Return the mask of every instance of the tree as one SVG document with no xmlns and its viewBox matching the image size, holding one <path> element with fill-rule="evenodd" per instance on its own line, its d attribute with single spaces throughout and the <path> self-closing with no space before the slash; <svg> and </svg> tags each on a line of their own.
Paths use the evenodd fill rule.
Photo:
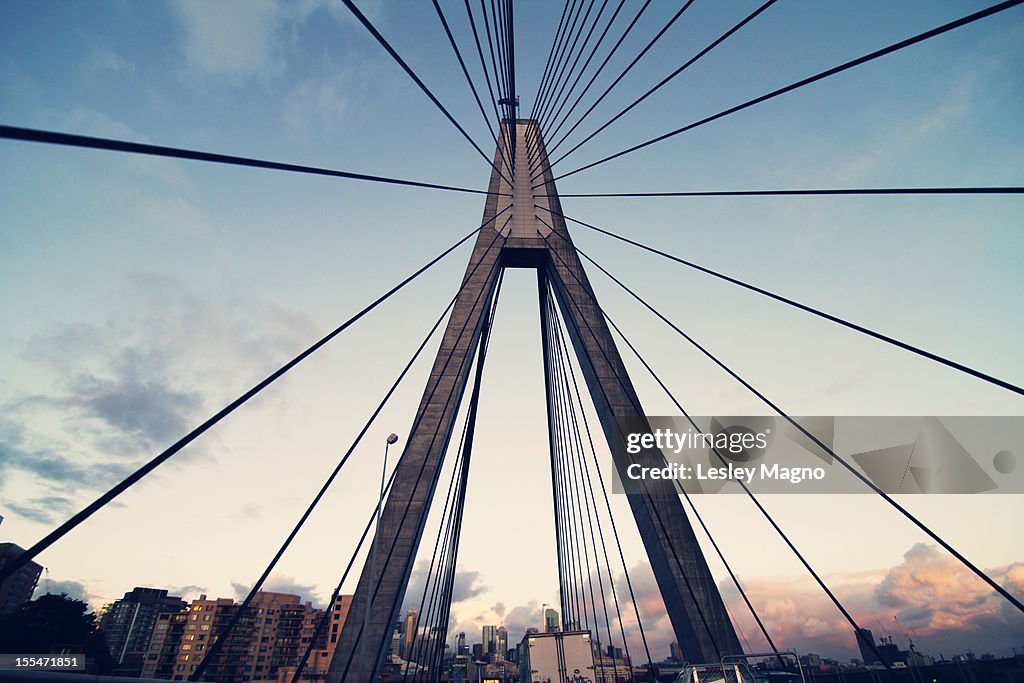
<svg viewBox="0 0 1024 683">
<path fill-rule="evenodd" d="M 98 631 L 95 614 L 89 611 L 89 604 L 63 593 L 59 595 L 45 594 L 25 604 L 18 610 L 0 618 L 0 652 L 37 655 L 58 652 L 62 650 L 84 653 L 87 659 L 92 661 L 97 673 L 110 673 L 113 662 L 102 634 Z"/>
</svg>

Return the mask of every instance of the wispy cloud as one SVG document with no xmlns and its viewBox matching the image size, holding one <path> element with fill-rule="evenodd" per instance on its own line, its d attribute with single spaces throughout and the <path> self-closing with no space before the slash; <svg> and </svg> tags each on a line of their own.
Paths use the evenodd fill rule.
<svg viewBox="0 0 1024 683">
<path fill-rule="evenodd" d="M 169 277 L 138 274 L 126 283 L 127 296 L 101 322 L 65 324 L 36 335 L 26 345 L 22 358 L 44 383 L 34 394 L 9 397 L 0 409 L 0 473 L 17 471 L 31 476 L 41 494 L 1 484 L 0 489 L 10 511 L 35 521 L 50 521 L 66 512 L 68 498 L 111 483 L 183 435 L 211 409 L 305 346 L 317 331 L 311 321 L 276 304 L 239 294 L 214 302 Z"/>
<path fill-rule="evenodd" d="M 80 65 L 83 74 L 86 78 L 93 79 L 112 74 L 130 75 L 135 73 L 136 67 L 133 63 L 109 47 L 97 45 L 93 47 Z"/>
<path fill-rule="evenodd" d="M 177 0 L 171 5 L 183 26 L 184 36 L 181 48 L 186 65 L 193 74 L 207 78 L 220 79 L 237 84 L 253 79 L 268 79 L 282 75 L 287 65 L 287 49 L 296 39 L 296 31 L 315 13 L 322 11 L 337 18 L 346 16 L 340 3 L 318 0 L 291 2 L 280 0 L 223 0 L 219 2 L 206 2 L 202 0 Z"/>
</svg>

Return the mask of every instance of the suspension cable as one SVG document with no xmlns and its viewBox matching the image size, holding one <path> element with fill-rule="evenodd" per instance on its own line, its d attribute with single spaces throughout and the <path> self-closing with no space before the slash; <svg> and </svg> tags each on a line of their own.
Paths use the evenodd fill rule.
<svg viewBox="0 0 1024 683">
<path fill-rule="evenodd" d="M 643 4 L 604 59 L 581 92 L 576 98 L 572 106 L 553 130 L 550 139 L 554 139 L 565 124 L 582 101 L 586 94 L 594 84 L 607 65 L 635 26 L 642 15 L 651 4 L 652 0 L 646 0 Z"/>
<path fill-rule="evenodd" d="M 834 459 L 920 529 L 930 538 L 938 543 L 965 566 L 1019 610 L 1024 613 L 1024 605 L 982 570 L 971 562 L 915 516 L 886 493 L 845 459 L 810 432 L 773 402 L 720 360 L 631 289 L 580 249 L 575 250 L 643 305 L 737 381 Z"/>
<path fill-rule="evenodd" d="M 373 175 L 230 155 L 179 148 L 44 130 L 0 125 L 0 138 L 75 147 L 107 150 L 161 157 L 183 159 L 332 177 L 475 194 L 498 194 L 483 190 Z"/>
<path fill-rule="evenodd" d="M 652 511 L 679 570 L 680 575 L 689 594 L 693 602 L 701 622 L 716 652 L 721 656 L 722 652 L 712 631 L 700 603 L 697 599 L 696 594 L 683 563 L 679 556 L 666 525 L 662 518 L 657 505 L 652 503 L 648 508 Z M 580 314 L 580 318 L 586 325 L 588 330 L 593 334 L 593 332 L 580 311 L 578 302 L 572 300 Z M 653 500 L 652 494 L 648 491 L 646 482 L 642 482 L 642 486 L 644 490 L 644 494 L 649 500 Z M 561 262 L 568 267 L 561 255 L 551 248 L 551 253 L 554 253 Z M 557 232 L 554 228 L 538 217 L 537 218 L 543 223 L 553 232 L 557 234 Z M 642 408 L 637 404 L 633 404 L 638 413 L 642 413 Z M 602 348 L 602 353 L 605 357 L 606 361 L 610 363 L 606 353 Z M 542 237 L 547 243 L 549 235 L 542 235 Z M 625 389 L 622 379 L 618 378 L 620 385 Z M 565 237 L 557 235 L 562 239 L 571 245 Z"/>
<path fill-rule="evenodd" d="M 298 683 L 302 673 L 315 646 L 321 635 L 327 635 L 324 631 L 340 595 L 344 584 L 368 534 L 381 508 L 381 500 L 379 500 L 366 524 L 359 540 L 328 603 L 328 607 L 321 616 L 310 639 L 309 643 L 292 676 L 290 683 Z M 394 468 L 384 491 L 385 497 L 389 493 L 397 474 L 397 468 Z"/>
<path fill-rule="evenodd" d="M 463 283 L 434 323 L 410 359 L 383 398 L 367 420 L 344 455 L 319 490 L 261 575 L 252 586 L 238 609 L 193 673 L 189 676 L 189 681 L 199 681 L 210 663 L 219 653 L 235 627 L 247 611 L 248 607 L 294 539 L 313 512 L 376 419 L 444 320 L 454 306 L 459 295 L 465 287 Z"/>
<path fill-rule="evenodd" d="M 774 4 L 778 0 L 767 0 L 743 19 L 708 45 L 686 62 L 641 95 L 618 113 L 603 124 L 551 164 L 552 167 L 559 162 L 570 155 L 599 134 L 654 93 L 702 58 L 755 18 Z"/>
<path fill-rule="evenodd" d="M 684 497 L 711 543 L 740 594 L 753 616 L 772 651 L 778 654 L 778 650 L 741 584 L 736 576 L 703 518 L 700 514 L 688 492 L 679 484 L 678 480 L 674 480 L 677 489 Z M 609 324 L 619 335 L 638 359 L 651 373 L 668 393 L 668 389 L 663 384 L 633 345 L 608 315 L 602 310 L 603 315 Z M 683 409 L 677 402 L 677 406 L 681 410 Z M 589 426 L 587 430 L 590 439 Z M 575 385 L 575 376 L 572 377 Z M 586 417 L 584 412 L 584 422 Z M 591 449 L 593 445 L 591 440 Z"/>
<path fill-rule="evenodd" d="M 464 0 L 464 4 L 474 39 L 480 64 L 485 80 L 491 100 L 492 109 L 496 118 L 499 134 L 499 139 L 504 140 L 504 136 L 501 133 L 501 116 L 498 111 L 497 104 L 498 99 L 495 95 L 489 72 L 487 68 L 479 33 L 471 6 L 469 0 Z"/>
<path fill-rule="evenodd" d="M 541 89 L 545 81 L 553 59 L 554 52 L 566 18 L 569 5 L 568 0 L 563 3 L 561 17 L 552 42 L 544 69 L 538 83 L 538 90 L 534 97 L 529 118 L 531 119 L 535 118 L 536 109 L 540 96 Z"/>
<path fill-rule="evenodd" d="M 655 254 L 690 268 L 762 295 L 884 342 L 936 362 L 1020 395 L 1024 395 L 1024 388 L 908 343 L 860 325 L 765 289 L 641 243 L 571 217 L 561 217 L 594 231 Z"/>
<path fill-rule="evenodd" d="M 581 394 L 573 367 L 570 362 L 569 369 L 576 400 L 579 405 L 583 424 L 586 432 L 594 468 L 597 472 L 598 478 L 607 510 L 611 527 L 622 565 L 624 575 L 637 621 L 638 626 L 648 663 L 649 670 L 653 675 L 654 667 L 648 647 L 647 641 L 633 591 L 610 503 L 604 483 L 588 419 L 584 410 Z M 601 535 L 601 542 L 609 575 L 610 583 L 621 635 L 627 656 L 632 661 L 630 656 L 616 590 L 611 574 L 611 569 L 603 534 L 598 515 L 598 528 Z M 586 468 L 588 484 L 593 497 L 593 487 L 588 468 Z"/>
<path fill-rule="evenodd" d="M 604 537 L 589 474 L 585 467 L 582 437 L 577 414 L 577 407 L 569 387 L 568 376 L 570 372 L 574 373 L 562 332 L 562 323 L 556 326 L 556 345 L 558 353 L 562 356 L 558 368 L 561 375 L 561 384 L 565 393 L 565 399 L 571 419 L 571 431 L 575 447 L 573 451 L 574 459 L 572 465 L 574 479 L 577 479 L 577 492 L 581 491 L 587 514 L 587 529 L 591 543 L 598 580 L 598 585 L 605 625 L 605 631 L 608 637 L 607 645 L 614 649 L 614 640 L 611 630 L 611 624 L 597 544 L 597 537 L 594 528 L 594 517 L 597 516 L 597 527 L 602 547 L 604 549 Z M 600 630 L 600 620 L 594 605 L 595 630 Z M 598 652 L 601 656 L 601 669 L 606 672 L 606 664 L 603 653 Z M 608 564 L 607 569 L 610 584 L 614 581 Z M 616 597 L 614 608 L 621 618 Z M 594 600 L 592 580 L 590 586 L 592 604 Z M 623 635 L 623 644 L 628 655 L 628 646 Z M 579 410 L 583 413 L 583 407 L 580 403 Z M 607 553 L 605 548 L 605 559 L 607 564 Z"/>
<path fill-rule="evenodd" d="M 567 4 L 571 1 L 571 6 L 563 32 L 558 38 L 558 42 L 550 69 L 547 74 L 547 78 L 542 82 L 535 114 L 539 115 L 555 79 L 555 75 L 562 64 L 565 50 L 570 34 L 574 32 L 580 14 L 582 10 L 584 0 L 568 0 Z"/>
<path fill-rule="evenodd" d="M 581 579 L 580 585 L 585 627 L 590 631 L 590 621 L 587 612 L 587 597 L 588 591 L 590 596 L 590 611 L 594 619 L 594 628 L 597 629 L 599 620 L 596 610 L 596 600 L 593 588 L 592 573 L 587 545 L 586 529 L 584 528 L 582 509 L 579 502 L 580 497 L 577 474 L 574 463 L 575 446 L 572 436 L 572 426 L 569 420 L 569 409 L 566 404 L 567 389 L 563 364 L 563 353 L 557 334 L 552 336 L 555 356 L 556 386 L 558 390 L 558 403 L 562 419 L 563 448 L 562 455 L 562 463 L 566 486 L 566 491 L 573 518 L 576 559 L 580 571 Z M 559 324 L 556 314 L 551 317 L 553 326 L 557 329 Z"/>
<path fill-rule="evenodd" d="M 0 583 L 41 552 L 79 525 L 100 509 L 231 413 L 334 338 L 457 248 L 497 217 L 500 213 L 475 229 L 365 307 L 360 311 L 274 372 L 160 453 L 44 537 L 30 548 L 8 562 L 0 570 Z"/>
<path fill-rule="evenodd" d="M 411 494 L 405 499 L 405 503 L 398 528 L 403 526 L 411 508 L 411 503 L 422 481 L 429 458 L 423 458 Z M 466 276 L 467 281 L 480 264 L 482 260 L 491 249 L 499 236 L 504 237 L 503 245 L 507 238 L 498 230 L 481 258 L 475 265 L 472 272 Z M 372 592 L 366 599 L 375 600 L 381 585 L 382 572 L 375 582 L 373 576 L 367 581 L 375 583 Z M 395 550 L 398 538 L 396 534 L 393 538 L 382 566 L 387 567 Z M 441 425 L 440 420 L 435 426 L 428 449 L 433 449 L 440 432 Z M 361 624 L 353 644 L 353 648 L 358 645 L 364 634 Z M 410 433 L 414 433 L 423 419 L 423 415 L 418 415 Z M 448 364 L 454 356 L 454 346 L 447 355 L 443 368 L 447 368 Z M 447 410 L 454 395 L 448 393 L 442 412 Z M 346 678 L 352 663 L 351 657 L 342 673 L 342 679 Z M 429 402 L 437 391 L 436 383 L 425 400 Z M 484 293 L 482 288 L 477 294 L 473 307 L 477 305 Z M 469 321 L 467 317 L 460 329 L 460 335 L 464 334 Z M 390 613 L 394 613 L 397 608 L 398 594 L 396 594 Z M 501 265 L 497 260 L 492 268 L 492 272 Z M 510 219 L 511 214 L 505 222 L 506 227 Z"/>
<path fill-rule="evenodd" d="M 608 22 L 605 26 L 580 70 L 566 92 L 565 97 L 561 104 L 557 109 L 550 117 L 551 126 L 558 122 L 568 104 L 573 103 L 573 108 L 578 103 L 582 94 L 575 98 L 571 96 L 592 62 L 618 16 L 625 5 L 625 0 L 620 0 L 616 8 Z"/>
<path fill-rule="evenodd" d="M 743 482 L 739 482 L 750 498 L 762 513 L 794 554 L 801 562 L 807 570 L 838 609 L 844 617 L 853 627 L 855 631 L 859 630 L 857 623 L 834 594 L 828 587 L 809 563 L 790 540 L 783 530 L 778 525 L 767 511 L 750 491 Z M 700 429 L 676 400 L 669 394 L 673 399 L 677 406 L 690 421 L 694 428 L 700 431 Z M 596 301 L 596 298 L 591 295 L 594 305 L 602 314 L 608 320 L 607 315 Z M 569 244 L 578 253 L 585 256 L 585 254 L 571 243 L 566 238 L 559 234 L 558 236 Z M 874 650 L 876 656 L 885 664 L 887 669 L 892 668 L 881 656 L 875 648 Z M 725 462 L 724 458 L 718 450 L 713 447 L 712 450 L 722 462 Z M 564 261 L 561 256 L 556 250 L 551 251 L 564 263 Z M 661 520 L 659 513 L 658 520 L 664 531 L 664 525 Z M 556 235 L 558 231 L 552 230 Z M 547 241 L 547 235 L 543 238 Z M 679 562 L 677 555 L 676 557 L 677 563 Z M 663 384 L 661 386 L 667 391 Z M 620 336 L 623 334 L 619 331 Z M 707 626 L 706 621 L 704 626 Z M 675 554 L 674 547 L 673 554 Z M 589 331 L 589 323 L 588 328 Z"/>
<path fill-rule="evenodd" d="M 779 655 L 779 651 L 739 580 L 704 520 L 697 509 L 690 495 L 679 482 L 675 480 L 676 488 L 684 497 L 712 545 L 762 633 L 773 652 Z M 666 393 L 681 412 L 689 419 L 689 416 L 668 388 L 614 321 L 602 309 L 602 314 L 609 324 L 616 332 L 631 351 Z M 719 454 L 720 460 L 725 463 L 724 459 Z"/>
<path fill-rule="evenodd" d="M 538 116 L 539 122 L 542 126 L 548 122 L 551 111 L 558 103 L 596 28 L 601 16 L 606 8 L 608 0 L 603 0 L 595 18 L 584 38 L 583 31 L 594 8 L 596 0 L 590 0 L 581 22 L 567 53 L 555 82 L 555 86 L 551 90 L 544 107 Z M 579 51 L 575 50 L 579 44 Z M 568 60 L 572 59 L 571 66 Z M 579 43 L 582 36 L 583 42 Z"/>
<path fill-rule="evenodd" d="M 405 61 L 380 33 L 364 14 L 357 8 L 352 0 L 341 0 L 357 19 L 371 34 L 392 58 L 409 76 L 431 101 L 457 129 L 460 133 L 474 148 L 486 162 L 490 166 L 501 176 L 505 177 L 501 171 L 483 151 L 472 138 L 409 66 Z"/>
<path fill-rule="evenodd" d="M 583 113 L 574 126 L 572 126 L 560 140 L 554 144 L 548 152 L 549 157 L 594 110 L 604 99 L 625 77 L 641 59 L 645 56 L 692 4 L 695 0 L 687 0 L 654 37 L 645 46 L 641 51 L 603 92 L 593 104 Z"/>
<path fill-rule="evenodd" d="M 750 100 L 682 127 L 643 142 L 556 177 L 555 180 L 567 177 L 628 154 L 750 107 L 765 101 L 795 90 L 868 62 L 895 52 L 1021 4 L 1024 0 L 1006 0 L 1002 2 L 870 53 Z"/>
<path fill-rule="evenodd" d="M 566 542 L 562 526 L 562 512 L 559 494 L 558 468 L 556 464 L 556 422 L 554 402 L 553 367 L 554 360 L 551 351 L 551 327 L 549 321 L 550 314 L 548 286 L 545 274 L 542 270 L 538 270 L 538 298 L 539 304 L 543 373 L 545 384 L 545 400 L 551 476 L 551 483 L 557 566 L 559 582 L 559 598 L 561 614 L 564 620 L 568 620 L 567 585 L 568 581 L 564 547 Z"/>
<path fill-rule="evenodd" d="M 589 198 L 610 198 L 614 197 L 629 198 L 664 197 L 726 197 L 749 196 L 816 196 L 839 195 L 960 195 L 989 194 L 1024 194 L 1024 186 L 989 186 L 985 187 L 921 187 L 883 188 L 850 188 L 804 189 L 754 190 L 719 191 L 642 192 L 618 193 L 559 193 L 558 197 Z"/>
<path fill-rule="evenodd" d="M 504 151 L 504 146 L 499 143 L 497 136 L 492 127 L 475 84 L 468 70 L 467 66 L 438 0 L 431 0 L 434 8 L 456 57 L 466 81 L 469 86 L 488 131 L 504 161 L 508 167 L 512 167 Z M 500 120 L 498 124 L 500 133 Z"/>
</svg>

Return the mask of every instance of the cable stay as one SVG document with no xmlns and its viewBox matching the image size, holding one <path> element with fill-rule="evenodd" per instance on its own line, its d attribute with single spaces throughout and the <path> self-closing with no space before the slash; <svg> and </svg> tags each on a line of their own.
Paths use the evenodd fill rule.
<svg viewBox="0 0 1024 683">
<path fill-rule="evenodd" d="M 779 651 L 739 581 L 689 494 L 676 480 L 676 488 L 684 497 L 709 540 L 760 629 L 772 651 L 778 655 Z M 642 363 L 649 369 L 644 360 L 611 319 L 602 310 L 602 314 L 610 325 L 620 336 Z M 578 387 L 576 383 L 574 372 L 570 363 L 569 368 L 573 375 L 573 383 L 583 419 L 586 425 L 586 416 L 583 410 Z M 593 450 L 593 442 L 590 434 L 589 425 L 586 429 L 592 452 Z"/>
<path fill-rule="evenodd" d="M 616 198 L 720 197 L 769 196 L 889 195 L 976 195 L 1024 194 L 1024 186 L 992 186 L 976 187 L 912 187 L 890 188 L 849 188 L 803 189 L 750 190 L 655 192 L 597 193 L 558 193 L 560 198 Z"/>
<path fill-rule="evenodd" d="M 352 172 L 194 150 L 44 130 L 0 125 L 0 138 L 83 148 L 99 149 L 169 158 L 173 158 L 315 175 L 389 184 L 474 194 L 493 194 L 488 191 L 462 187 Z"/>
<path fill-rule="evenodd" d="M 423 351 L 454 306 L 459 295 L 467 284 L 463 282 L 417 348 L 412 356 L 363 426 L 339 462 L 319 490 L 261 575 L 251 587 L 247 595 L 222 632 L 189 678 L 190 682 L 200 680 L 212 661 L 217 657 L 236 625 L 248 611 L 249 606 L 283 555 L 329 489 L 351 456 Z"/>
<path fill-rule="evenodd" d="M 591 140 L 680 74 L 694 64 L 775 3 L 778 0 L 767 0 L 743 19 L 704 48 L 686 62 L 641 95 L 618 113 L 603 124 L 551 164 L 553 166 L 570 155 Z"/>
<path fill-rule="evenodd" d="M 427 459 L 423 459 L 411 492 L 405 500 L 398 526 L 404 525 L 410 509 L 411 502 L 423 481 Z M 383 568 L 388 566 L 394 553 L 398 536 L 393 537 L 382 564 Z M 501 231 L 497 231 L 485 251 L 482 258 L 489 254 L 497 241 L 498 237 L 503 237 L 502 247 L 508 238 L 502 236 Z M 381 574 L 373 578 L 374 584 L 373 590 L 369 598 L 370 603 L 375 600 L 380 587 Z M 429 449 L 433 449 L 440 434 L 440 423 L 438 423 L 432 433 Z M 447 368 L 453 357 L 455 348 L 451 348 L 447 354 L 441 372 Z M 356 635 L 354 646 L 358 647 L 364 633 L 364 626 L 360 625 Z M 409 433 L 414 434 L 423 417 L 418 414 L 412 428 Z M 353 660 L 350 659 L 347 666 L 340 674 L 343 681 L 347 676 Z M 473 308 L 478 304 L 484 293 L 481 289 L 474 300 Z M 428 403 L 436 391 L 436 383 L 425 399 Z M 460 335 L 464 333 L 469 321 L 468 316 L 460 328 Z M 444 405 L 443 410 L 447 409 L 453 395 L 449 394 Z M 471 272 L 465 279 L 468 280 L 482 261 L 477 262 Z M 390 613 L 394 613 L 399 605 L 393 603 Z M 500 264 L 496 261 L 492 268 L 492 272 L 499 268 Z M 501 230 L 503 231 L 511 218 L 510 214 Z"/>
<path fill-rule="evenodd" d="M 547 151 L 549 158 L 557 149 L 596 108 L 604 99 L 625 77 L 633 68 L 661 39 L 666 33 L 692 4 L 695 0 L 687 0 L 682 6 L 647 44 L 640 52 L 602 93 L 592 105 L 583 113 L 579 119 L 561 139 L 554 143 L 552 147 Z"/>
<path fill-rule="evenodd" d="M 838 462 L 846 469 L 948 552 L 988 585 L 1020 611 L 1024 613 L 1024 605 L 982 570 L 971 562 L 915 516 L 886 493 L 845 459 L 808 430 L 704 347 L 691 336 L 681 329 L 606 269 L 580 249 L 576 248 L 577 252 L 701 352 L 800 432 Z"/>
<path fill-rule="evenodd" d="M 574 103 L 553 130 L 550 139 L 554 139 L 579 105 L 592 86 L 633 29 L 640 18 L 650 5 L 653 0 L 646 0 L 640 8 L 596 70 L 580 93 L 575 99 Z"/>
<path fill-rule="evenodd" d="M 503 146 L 499 141 L 484 107 L 476 86 L 471 77 L 464 59 L 448 23 L 447 19 L 438 1 L 432 0 L 435 11 L 458 61 L 462 72 L 469 87 L 490 135 L 507 166 L 511 167 Z"/>
<path fill-rule="evenodd" d="M 542 75 L 538 82 L 538 90 L 534 97 L 529 118 L 534 120 L 536 112 L 536 108 L 540 98 L 542 88 L 547 78 L 550 67 L 552 63 L 555 49 L 562 31 L 569 7 L 570 3 L 567 1 L 563 3 L 561 16 L 551 45 Z"/>
<path fill-rule="evenodd" d="M 559 71 L 556 77 L 555 86 L 551 90 L 544 106 L 537 116 L 541 126 L 546 127 L 551 113 L 555 109 L 561 98 L 568 83 L 580 61 L 593 34 L 607 6 L 608 0 L 603 0 L 598 12 L 585 35 L 582 33 L 594 8 L 596 0 L 590 0 L 581 22 Z M 584 37 L 581 44 L 580 37 Z M 571 57 L 572 63 L 568 63 Z"/>
<path fill-rule="evenodd" d="M 564 58 L 565 49 L 568 44 L 570 34 L 574 32 L 583 6 L 583 0 L 570 0 L 565 4 L 570 6 L 564 29 L 560 35 L 556 35 L 557 43 L 551 64 L 545 79 L 542 80 L 532 119 L 538 116 L 546 101 L 552 85 L 555 80 L 555 75 L 560 68 Z"/>
<path fill-rule="evenodd" d="M 444 647 L 447 637 L 449 619 L 469 471 L 474 440 L 482 374 L 489 344 L 489 335 L 500 294 L 502 276 L 499 275 L 489 317 L 484 324 L 479 342 L 473 387 L 449 487 L 449 496 L 441 516 L 437 538 L 420 605 L 421 625 L 426 615 L 426 646 L 419 635 L 424 629 L 418 625 L 411 647 L 414 651 L 414 658 L 407 657 L 407 662 L 416 662 L 417 668 L 413 681 L 438 680 Z M 430 581 L 435 563 L 438 567 L 432 587 Z M 407 663 L 402 680 L 408 681 L 409 668 Z M 430 592 L 429 606 L 425 599 Z"/>
<path fill-rule="evenodd" d="M 161 453 L 150 460 L 21 554 L 0 568 L 0 582 L 12 575 L 25 564 L 83 522 L 96 512 L 248 401 L 305 359 L 337 336 L 460 246 L 500 215 L 504 209 L 478 228 L 473 230 L 343 323 L 195 428 Z"/>
<path fill-rule="evenodd" d="M 629 593 L 648 664 L 648 669 L 651 673 L 655 671 L 636 601 L 617 530 L 603 478 L 582 398 L 572 363 L 566 360 L 576 405 L 586 434 L 593 465 L 600 485 L 611 528 L 622 566 L 624 576 Z M 620 607 L 600 517 L 595 510 L 601 547 L 603 551 L 605 565 L 609 578 L 609 583 L 626 656 L 632 661 L 624 629 Z M 595 498 L 590 468 L 582 465 L 586 478 L 590 499 Z M 562 330 L 559 326 L 557 333 L 561 344 L 566 347 L 566 357 L 568 358 L 568 346 L 562 339 Z"/>
<path fill-rule="evenodd" d="M 743 481 L 737 481 L 750 499 L 839 610 L 856 633 L 861 628 L 805 557 L 799 551 L 770 514 Z M 670 399 L 699 435 L 704 433 L 630 341 L 606 313 L 602 311 L 604 317 Z M 779 654 L 779 652 L 734 574 L 726 562 L 726 568 L 758 624 L 774 653 Z M 723 562 L 725 562 L 717 545 L 697 513 L 689 496 L 676 480 L 676 488 L 686 497 Z M 722 464 L 729 463 L 716 447 L 710 448 Z M 869 643 L 876 657 L 890 668 L 875 646 Z"/>
<path fill-rule="evenodd" d="M 1002 2 L 899 42 L 893 44 L 773 91 L 653 138 L 553 178 L 558 180 L 592 168 L 706 124 L 779 96 L 806 86 L 929 39 L 1004 11 L 1021 4 L 1024 0 L 1006 0 Z"/>
<path fill-rule="evenodd" d="M 321 637 L 327 638 L 326 629 L 344 584 L 377 517 L 381 509 L 381 504 L 386 498 L 397 475 L 397 468 L 394 468 L 382 495 L 369 518 L 341 577 L 328 602 L 328 607 L 321 616 L 306 648 L 291 678 L 290 683 L 298 683 L 312 653 Z"/>
<path fill-rule="evenodd" d="M 587 560 L 588 584 L 594 621 L 595 636 L 599 636 L 601 622 L 603 618 L 608 647 L 614 648 L 615 640 L 613 636 L 604 583 L 604 573 L 607 575 L 615 613 L 618 619 L 626 658 L 631 660 L 621 618 L 621 612 L 605 543 L 601 519 L 598 511 L 590 474 L 586 467 L 584 451 L 577 415 L 577 404 L 573 399 L 567 379 L 570 373 L 575 377 L 562 335 L 562 330 L 552 297 L 549 293 L 549 318 L 554 329 L 551 337 L 553 344 L 552 356 L 556 359 L 555 368 L 556 382 L 559 386 L 564 414 L 568 415 L 571 421 L 566 423 L 570 437 L 569 450 L 572 456 L 568 463 L 568 468 L 571 472 L 571 498 L 576 501 L 578 515 L 582 524 L 582 513 L 578 502 L 581 497 L 585 503 L 587 525 L 583 529 L 583 552 Z M 586 547 L 588 537 L 593 552 L 601 604 L 601 615 L 597 610 L 589 559 Z M 598 671 L 607 672 L 609 656 L 598 647 Z M 598 550 L 598 539 L 604 552 L 604 572 Z M 594 517 L 597 521 L 597 534 L 595 534 Z M 583 415 L 583 408 L 580 402 L 579 409 Z"/>
<path fill-rule="evenodd" d="M 504 136 L 500 134 L 500 123 L 502 118 L 499 112 L 497 103 L 499 98 L 495 96 L 494 87 L 491 81 L 490 74 L 487 67 L 478 30 L 472 9 L 468 0 L 464 0 L 464 5 L 473 35 L 479 61 L 481 69 L 484 75 L 489 95 L 491 99 L 491 106 L 495 116 L 499 129 L 499 134 L 500 146 L 504 147 Z"/>
<path fill-rule="evenodd" d="M 916 346 L 852 322 L 773 292 L 636 241 L 568 216 L 561 216 L 562 218 L 641 249 L 648 251 L 690 268 L 762 295 L 866 335 L 933 361 L 1017 394 L 1024 395 L 1024 388 Z M 535 204 L 539 208 L 550 210 Z"/>
<path fill-rule="evenodd" d="M 749 490 L 743 482 L 739 482 L 752 501 L 758 508 L 794 554 L 800 561 L 837 608 L 854 630 L 856 633 L 859 628 L 857 623 L 835 595 L 828 587 L 809 563 L 790 540 L 783 530 L 779 526 L 767 511 Z M 614 324 L 596 301 L 592 299 L 594 305 L 617 331 L 622 338 L 622 332 Z M 694 428 L 700 431 L 700 429 L 681 406 L 674 398 L 670 392 L 670 397 L 683 414 L 689 419 Z M 873 650 L 880 660 L 885 664 L 887 669 L 891 668 L 889 664 L 880 655 L 877 650 Z M 711 449 L 721 461 L 725 462 L 724 458 L 716 448 Z M 633 352 L 640 358 L 639 354 L 633 346 L 623 337 Z M 655 378 L 666 392 L 668 392 L 667 387 L 655 376 Z M 557 251 L 551 250 L 561 261 L 563 259 Z M 677 555 L 675 558 L 681 569 L 682 565 Z M 645 363 L 645 367 L 653 374 L 653 370 Z M 664 525 L 660 520 L 660 515 L 656 515 L 663 529 Z M 585 256 L 582 251 L 574 247 L 578 253 Z M 639 406 L 637 406 L 638 414 L 643 414 Z M 645 481 L 642 485 L 646 494 L 646 485 Z M 552 233 L 557 234 L 557 231 L 552 230 Z M 755 611 L 755 618 L 759 620 L 757 616 Z M 565 239 L 565 238 L 558 234 L 560 238 Z M 545 241 L 549 238 L 545 236 Z M 676 484 L 678 490 L 678 481 Z M 674 547 L 673 554 L 675 554 Z"/>
<path fill-rule="evenodd" d="M 695 607 L 701 624 L 717 654 L 718 658 L 730 653 L 722 651 L 703 611 L 698 600 L 687 570 L 677 551 L 666 526 L 656 505 L 652 505 L 650 508 L 661 531 L 666 540 L 673 558 L 679 570 L 680 575 Z M 651 497 L 646 481 L 642 481 L 641 486 L 646 497 Z M 552 232 L 558 234 L 555 229 L 538 217 Z M 564 261 L 556 250 L 551 250 L 556 256 L 564 263 Z M 637 414 L 642 414 L 642 407 L 636 405 Z M 549 236 L 542 236 L 547 242 Z M 560 235 L 559 238 L 566 239 Z M 577 306 L 579 302 L 574 302 Z"/>
<path fill-rule="evenodd" d="M 509 182 L 501 171 L 483 151 L 472 138 L 409 66 L 367 18 L 355 5 L 352 0 L 341 0 L 356 18 L 371 34 L 392 58 L 409 76 L 431 101 L 474 148 L 492 169 Z"/>
<path fill-rule="evenodd" d="M 574 107 L 582 95 L 575 98 L 571 96 L 592 62 L 618 16 L 625 5 L 625 0 L 620 0 L 615 10 L 594 45 L 580 70 L 566 92 L 564 97 L 554 113 L 549 118 L 551 124 L 558 121 L 566 107 L 571 101 Z M 600 11 L 603 13 L 604 5 Z M 594 25 L 596 28 L 597 20 Z"/>
</svg>

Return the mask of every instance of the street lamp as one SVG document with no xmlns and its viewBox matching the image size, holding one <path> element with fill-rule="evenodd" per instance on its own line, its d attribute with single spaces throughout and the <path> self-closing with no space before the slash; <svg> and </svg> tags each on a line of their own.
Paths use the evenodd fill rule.
<svg viewBox="0 0 1024 683">
<path fill-rule="evenodd" d="M 371 547 L 370 582 L 377 580 L 377 550 L 385 489 L 387 470 L 387 461 L 389 448 L 399 440 L 399 436 L 395 433 L 390 433 L 386 440 L 378 502 L 375 511 L 375 532 Z M 361 638 L 361 658 L 367 666 L 367 670 L 372 670 L 373 666 L 366 658 L 366 643 L 369 638 L 368 633 L 371 599 L 373 591 L 368 583 L 364 617 L 363 632 L 365 637 Z"/>
</svg>

